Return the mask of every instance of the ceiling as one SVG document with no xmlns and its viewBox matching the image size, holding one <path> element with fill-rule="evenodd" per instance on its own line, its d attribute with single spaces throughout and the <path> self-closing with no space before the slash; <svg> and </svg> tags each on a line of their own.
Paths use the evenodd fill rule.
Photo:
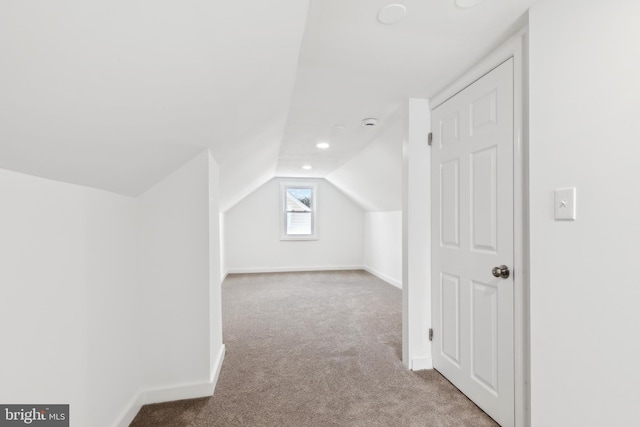
<svg viewBox="0 0 640 427">
<path fill-rule="evenodd" d="M 428 98 L 486 54 L 517 27 L 532 0 L 486 0 L 473 9 L 459 9 L 452 0 L 397 0 L 408 9 L 405 20 L 389 26 L 377 21 L 379 9 L 393 1 L 367 0 L 248 0 L 229 2 L 197 0 L 102 0 L 3 0 L 0 4 L 0 168 L 136 196 L 207 147 L 220 166 L 222 209 L 226 210 L 273 176 L 325 177 L 367 210 L 400 210 L 402 147 L 402 103 L 409 97 Z M 367 116 L 379 119 L 378 127 L 366 128 L 359 124 Z M 330 142 L 329 150 L 316 149 L 316 142 Z"/>
</svg>

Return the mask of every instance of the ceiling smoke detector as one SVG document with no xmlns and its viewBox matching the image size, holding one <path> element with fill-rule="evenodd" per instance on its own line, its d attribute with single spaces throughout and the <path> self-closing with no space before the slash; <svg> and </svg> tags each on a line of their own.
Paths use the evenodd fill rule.
<svg viewBox="0 0 640 427">
<path fill-rule="evenodd" d="M 392 25 L 401 22 L 405 17 L 407 13 L 407 10 L 405 6 L 400 4 L 391 4 L 386 6 L 381 9 L 378 15 L 378 21 L 383 24 L 388 25 Z"/>
<path fill-rule="evenodd" d="M 366 118 L 362 120 L 362 126 L 365 127 L 374 127 L 377 125 L 378 121 L 378 119 L 374 118 Z"/>
</svg>

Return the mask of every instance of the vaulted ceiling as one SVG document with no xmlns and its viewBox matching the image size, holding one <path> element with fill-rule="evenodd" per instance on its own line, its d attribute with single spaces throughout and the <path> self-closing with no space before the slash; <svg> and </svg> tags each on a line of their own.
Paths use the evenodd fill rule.
<svg viewBox="0 0 640 427">
<path fill-rule="evenodd" d="M 402 147 L 402 106 L 407 97 L 429 97 L 478 60 L 523 22 L 519 19 L 534 0 L 486 0 L 472 9 L 457 8 L 454 0 L 399 0 L 408 12 L 403 20 L 390 26 L 376 19 L 381 9 L 392 2 L 377 0 L 241 0 L 229 2 L 198 0 L 101 0 L 3 0 L 0 4 L 0 168 L 136 196 L 207 147 L 221 166 L 222 210 L 227 209 L 273 176 L 325 177 L 368 210 L 400 210 Z M 377 127 L 361 127 L 362 118 L 377 117 Z M 317 142 L 329 142 L 330 149 L 318 150 Z"/>
</svg>

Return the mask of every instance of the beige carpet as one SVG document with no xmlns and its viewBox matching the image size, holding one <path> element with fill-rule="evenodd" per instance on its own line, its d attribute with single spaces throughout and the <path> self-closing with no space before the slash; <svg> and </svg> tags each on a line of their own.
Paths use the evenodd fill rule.
<svg viewBox="0 0 640 427">
<path fill-rule="evenodd" d="M 498 425 L 435 371 L 408 372 L 401 364 L 401 291 L 363 271 L 284 273 L 241 275 L 230 275 L 223 284 L 223 331 L 227 352 L 214 397 L 143 406 L 131 427 L 191 426 L 424 426 L 441 427 L 458 426 L 481 427 Z"/>
</svg>

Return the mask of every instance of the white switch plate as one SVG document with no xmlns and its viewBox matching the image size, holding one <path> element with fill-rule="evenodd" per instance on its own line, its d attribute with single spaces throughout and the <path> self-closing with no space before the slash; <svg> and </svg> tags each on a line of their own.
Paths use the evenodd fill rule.
<svg viewBox="0 0 640 427">
<path fill-rule="evenodd" d="M 554 215 L 556 220 L 576 220 L 576 187 L 572 188 L 559 188 L 554 191 Z"/>
</svg>

